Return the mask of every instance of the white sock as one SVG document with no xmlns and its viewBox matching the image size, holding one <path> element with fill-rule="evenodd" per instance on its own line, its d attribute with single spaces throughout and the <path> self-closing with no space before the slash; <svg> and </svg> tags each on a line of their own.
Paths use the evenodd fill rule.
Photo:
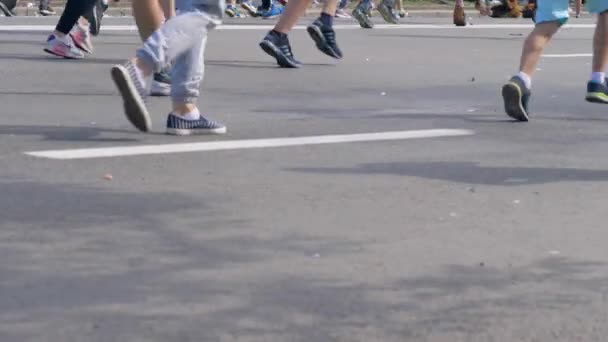
<svg viewBox="0 0 608 342">
<path fill-rule="evenodd" d="M 591 74 L 590 81 L 596 83 L 603 84 L 605 81 L 606 73 L 602 72 L 592 72 Z"/>
<path fill-rule="evenodd" d="M 531 80 L 530 76 L 525 73 L 522 71 L 520 71 L 516 76 L 520 78 L 528 89 L 531 89 L 532 80 Z"/>
<path fill-rule="evenodd" d="M 186 120 L 194 121 L 195 120 L 199 120 L 201 116 L 199 111 L 197 108 L 192 111 L 186 114 L 182 115 L 178 115 L 180 117 Z M 176 115 L 178 114 L 174 114 Z"/>
</svg>

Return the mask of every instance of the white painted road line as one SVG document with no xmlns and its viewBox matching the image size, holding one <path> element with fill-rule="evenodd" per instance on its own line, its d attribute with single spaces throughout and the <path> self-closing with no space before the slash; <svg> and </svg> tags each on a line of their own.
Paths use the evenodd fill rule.
<svg viewBox="0 0 608 342">
<path fill-rule="evenodd" d="M 439 29 L 462 30 L 493 29 L 531 29 L 535 26 L 531 24 L 486 24 L 472 25 L 460 28 L 448 24 L 442 25 L 420 24 L 399 24 L 395 25 L 383 24 L 374 25 L 374 29 Z M 0 25 L 0 32 L 5 31 L 20 31 L 43 32 L 51 32 L 56 27 L 49 25 Z M 260 30 L 265 31 L 273 29 L 273 25 L 229 25 L 221 25 L 216 28 L 218 30 Z M 103 31 L 138 31 L 135 25 L 103 25 Z M 565 28 L 576 29 L 591 29 L 595 28 L 595 24 L 572 24 L 570 25 L 565 25 Z M 355 29 L 361 29 L 359 25 L 352 24 L 340 24 L 333 27 L 338 30 Z M 303 25 L 299 25 L 294 28 L 299 30 L 307 28 Z"/>
<path fill-rule="evenodd" d="M 546 54 L 541 57 L 546 58 L 574 58 L 586 57 L 590 57 L 594 56 L 590 53 L 580 53 L 578 54 Z"/>
<path fill-rule="evenodd" d="M 62 150 L 53 150 L 25 152 L 26 155 L 43 158 L 64 160 L 146 155 L 228 150 L 264 148 L 311 145 L 364 142 L 399 140 L 429 138 L 464 136 L 473 135 L 474 131 L 459 129 L 432 129 L 430 130 L 419 130 L 352 134 L 281 138 L 242 140 L 223 141 L 154 145 L 146 145 L 98 148 L 93 148 Z"/>
</svg>

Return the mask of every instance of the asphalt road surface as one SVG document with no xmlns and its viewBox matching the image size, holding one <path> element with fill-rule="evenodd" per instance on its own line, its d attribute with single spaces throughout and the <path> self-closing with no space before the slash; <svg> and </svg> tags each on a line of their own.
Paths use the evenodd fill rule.
<svg viewBox="0 0 608 342">
<path fill-rule="evenodd" d="M 250 20 L 232 21 L 210 35 L 206 56 L 206 72 L 200 104 L 205 114 L 228 125 L 227 136 L 174 138 L 163 134 L 169 99 L 151 99 L 154 133 L 141 135 L 128 124 L 108 70 L 132 55 L 140 43 L 129 19 L 108 19 L 95 41 L 95 53 L 82 61 L 61 60 L 44 55 L 42 45 L 55 19 L 0 17 L 0 342 L 366 341 L 506 341 L 604 341 L 608 333 L 608 209 L 608 107 L 583 102 L 589 70 L 593 19 L 572 20 L 547 50 L 534 80 L 531 123 L 513 123 L 503 113 L 499 87 L 517 68 L 522 42 L 530 28 L 529 20 L 497 21 L 474 19 L 474 26 L 454 29 L 447 18 L 410 18 L 401 26 L 363 31 L 352 21 L 338 21 L 337 37 L 346 57 L 338 62 L 321 54 L 301 27 L 291 34 L 294 53 L 305 65 L 301 70 L 282 70 L 256 46 L 271 22 Z"/>
</svg>

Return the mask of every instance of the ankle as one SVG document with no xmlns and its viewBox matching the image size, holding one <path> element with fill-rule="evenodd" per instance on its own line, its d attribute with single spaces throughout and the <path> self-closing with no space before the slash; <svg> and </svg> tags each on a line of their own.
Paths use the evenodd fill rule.
<svg viewBox="0 0 608 342">
<path fill-rule="evenodd" d="M 131 61 L 137 68 L 138 70 L 142 72 L 142 77 L 147 77 L 152 74 L 153 71 L 151 67 L 148 65 L 140 58 L 134 57 Z"/>
<path fill-rule="evenodd" d="M 332 27 L 333 25 L 333 15 L 328 14 L 324 12 L 322 12 L 319 18 L 322 24 L 327 27 Z"/>
<path fill-rule="evenodd" d="M 195 104 L 191 103 L 174 103 L 173 106 L 172 113 L 179 116 L 183 116 L 187 115 L 191 113 L 199 113 L 199 111 Z"/>
</svg>

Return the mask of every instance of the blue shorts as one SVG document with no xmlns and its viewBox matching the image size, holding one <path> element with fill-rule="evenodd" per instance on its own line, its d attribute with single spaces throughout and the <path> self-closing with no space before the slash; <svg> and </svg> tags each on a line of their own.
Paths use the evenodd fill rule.
<svg viewBox="0 0 608 342">
<path fill-rule="evenodd" d="M 569 0 L 538 0 L 535 19 L 536 24 L 547 22 L 557 22 L 561 25 L 567 22 L 569 15 L 568 11 L 569 7 Z M 601 13 L 608 10 L 608 0 L 587 0 L 587 8 L 590 13 Z"/>
</svg>

